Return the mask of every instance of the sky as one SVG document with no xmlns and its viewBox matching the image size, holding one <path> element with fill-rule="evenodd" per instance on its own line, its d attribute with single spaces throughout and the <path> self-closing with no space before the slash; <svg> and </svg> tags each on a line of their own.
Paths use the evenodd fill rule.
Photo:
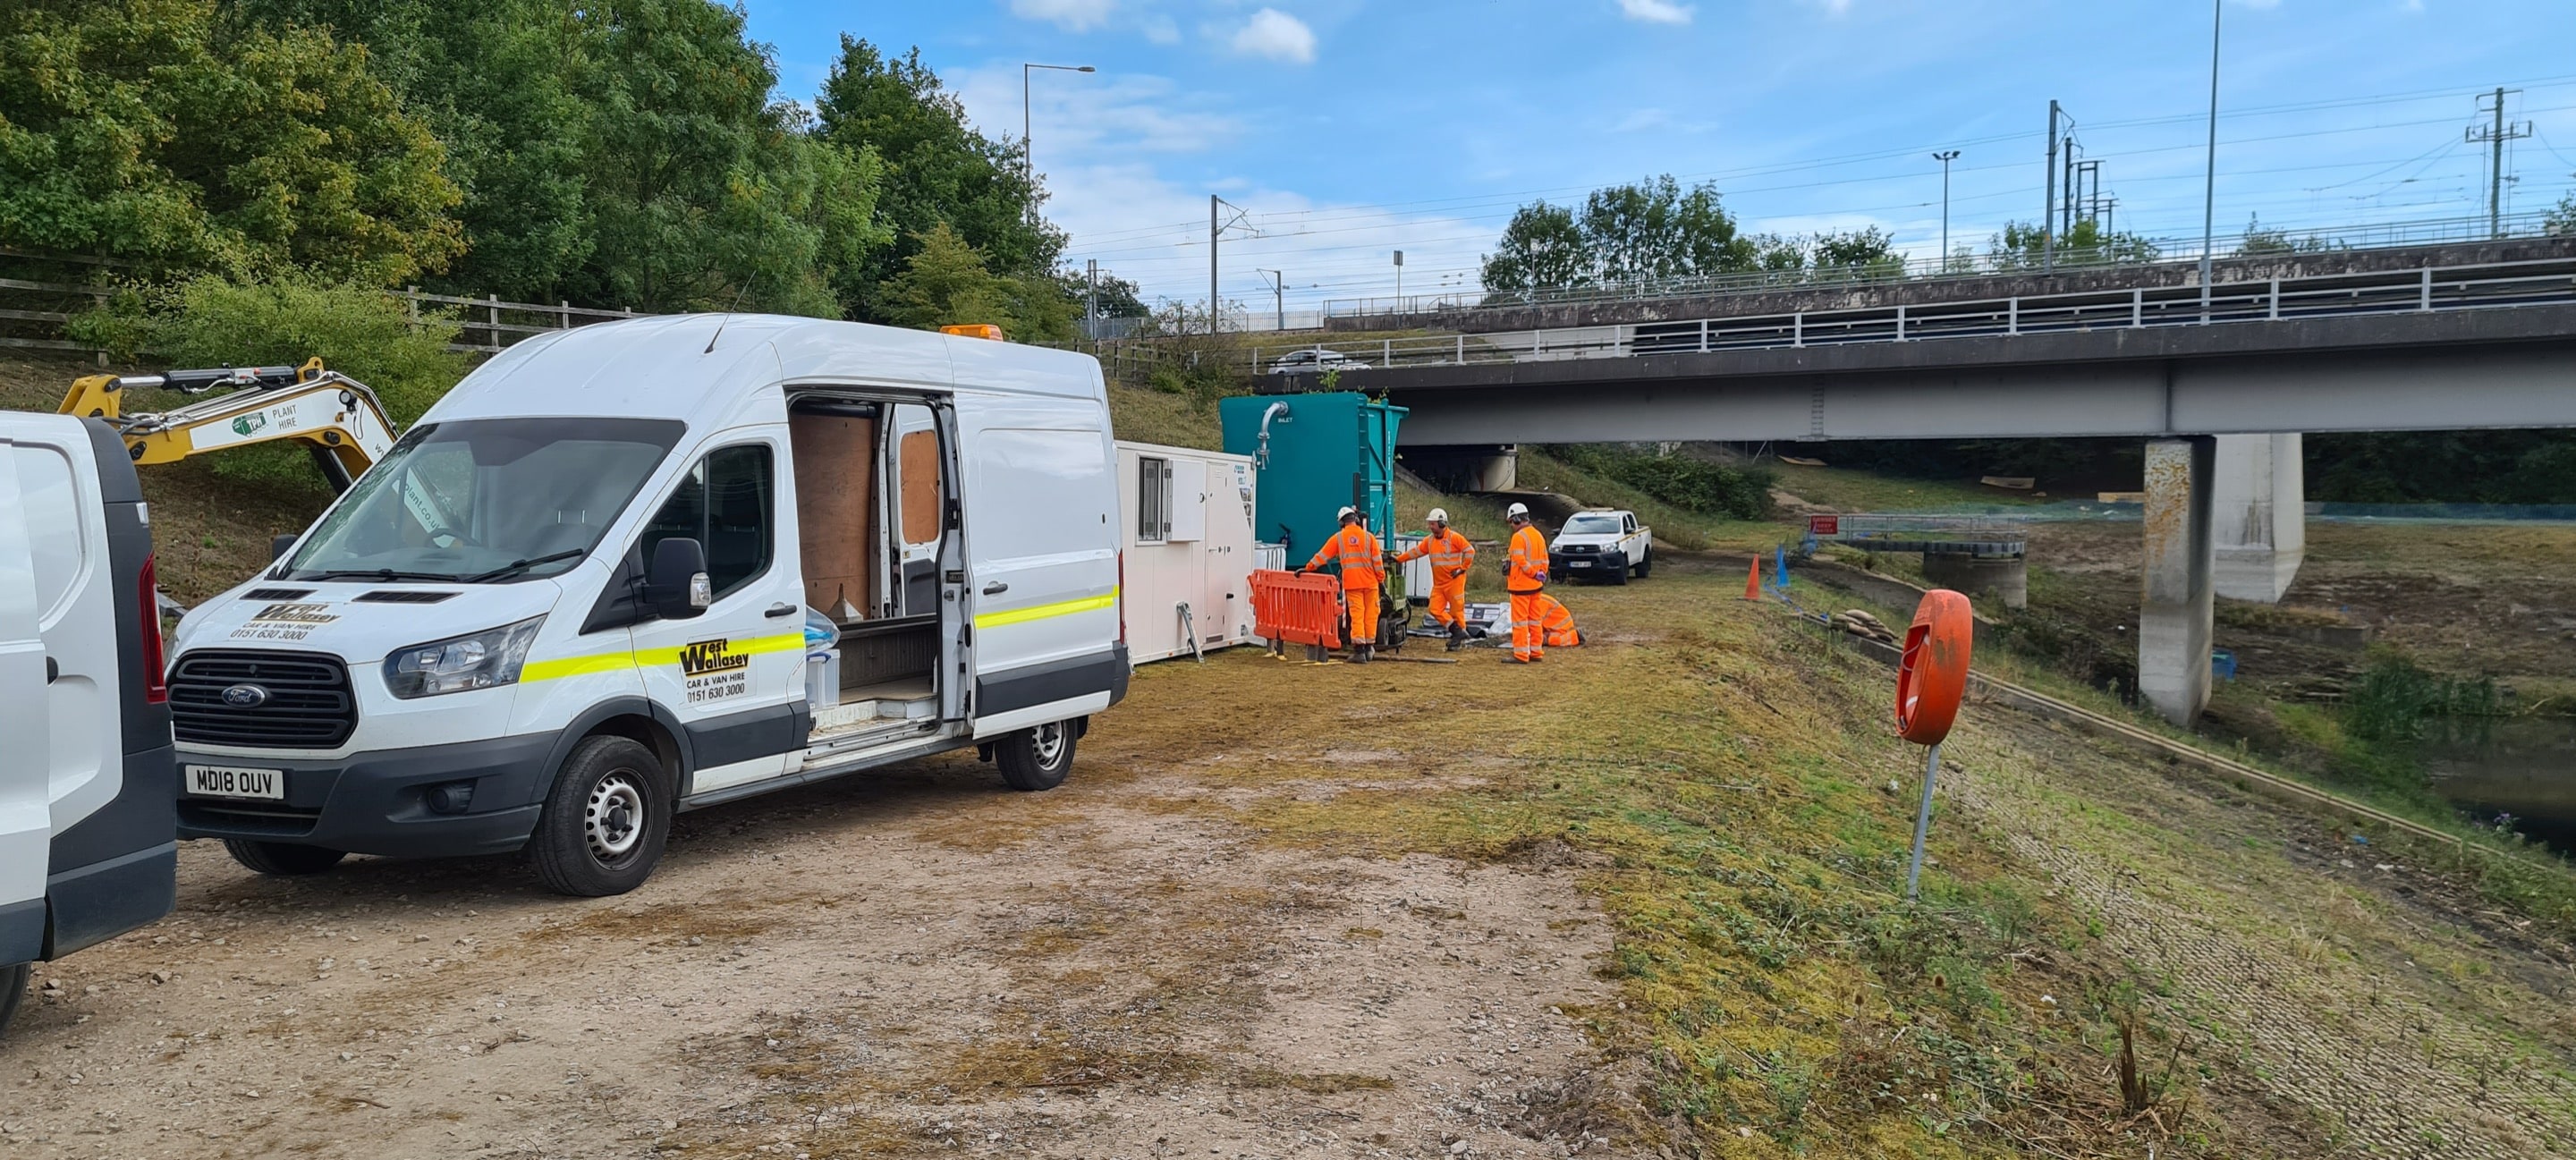
<svg viewBox="0 0 2576 1160">
<path fill-rule="evenodd" d="M 1374 296 L 1473 291 L 1478 264 L 1517 205 L 1578 202 L 1589 189 L 1660 174 L 1713 183 L 1745 229 L 1794 235 L 1877 226 L 1920 258 L 1940 253 L 1945 198 L 1937 151 L 1957 150 L 1946 201 L 1951 244 L 1982 246 L 2003 223 L 2044 213 L 2048 102 L 2060 101 L 2083 159 L 2097 161 L 2113 228 L 2196 245 L 2202 230 L 2213 7 L 2189 0 L 746 0 L 750 34 L 775 49 L 781 99 L 811 101 L 849 34 L 898 51 L 917 46 L 989 136 L 1022 134 L 1023 63 L 1095 66 L 1094 74 L 1039 70 L 1028 79 L 1027 128 L 1051 219 L 1071 233 L 1067 259 L 1138 281 L 1148 298 L 1207 299 L 1210 195 L 1224 199 L 1217 277 L 1222 298 L 1270 310 L 1277 282 L 1290 312 Z M 2222 252 L 2257 215 L 2264 225 L 2365 237 L 2356 227 L 2483 217 L 2491 154 L 2464 131 L 2494 125 L 2480 98 L 2501 85 L 2512 131 L 2504 167 L 2506 212 L 2543 211 L 2576 185 L 2576 11 L 2569 0 L 2222 0 L 2214 220 Z"/>
</svg>

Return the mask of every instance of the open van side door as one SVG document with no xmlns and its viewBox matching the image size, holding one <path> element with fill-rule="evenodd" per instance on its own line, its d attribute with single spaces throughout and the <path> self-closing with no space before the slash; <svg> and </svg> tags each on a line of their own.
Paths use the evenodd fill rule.
<svg viewBox="0 0 2576 1160">
<path fill-rule="evenodd" d="M 25 510 L 16 468 L 20 447 L 0 433 L 0 731 L 17 755 L 43 755 L 50 751 L 50 716 L 47 704 L 47 666 L 27 523 L 16 514 Z M 48 761 L 22 758 L 0 763 L 0 966 L 12 966 L 41 957 L 47 919 L 46 882 L 51 833 Z M 47 448 L 30 446 L 27 453 L 47 453 Z"/>
</svg>

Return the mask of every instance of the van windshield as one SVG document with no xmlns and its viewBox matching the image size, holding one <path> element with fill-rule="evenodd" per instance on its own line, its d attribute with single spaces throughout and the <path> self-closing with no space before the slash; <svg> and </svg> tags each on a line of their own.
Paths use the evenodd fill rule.
<svg viewBox="0 0 2576 1160">
<path fill-rule="evenodd" d="M 300 543 L 281 578 L 305 581 L 337 578 L 498 582 L 557 575 L 578 565 L 668 454 L 686 427 L 679 421 L 620 418 L 501 418 L 422 425 L 405 434 Z"/>
</svg>

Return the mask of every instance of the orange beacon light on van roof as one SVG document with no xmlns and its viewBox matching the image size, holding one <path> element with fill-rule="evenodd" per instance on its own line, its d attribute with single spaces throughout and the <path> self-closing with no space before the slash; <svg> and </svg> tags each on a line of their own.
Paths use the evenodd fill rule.
<svg viewBox="0 0 2576 1160">
<path fill-rule="evenodd" d="M 941 333 L 954 336 L 1004 341 L 1004 334 L 998 325 L 987 323 L 945 325 L 939 328 Z"/>
</svg>

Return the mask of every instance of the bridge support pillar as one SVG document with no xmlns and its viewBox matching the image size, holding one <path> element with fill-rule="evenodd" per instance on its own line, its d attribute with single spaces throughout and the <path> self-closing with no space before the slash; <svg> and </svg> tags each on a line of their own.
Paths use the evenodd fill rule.
<svg viewBox="0 0 2576 1160">
<path fill-rule="evenodd" d="M 2304 558 L 2303 435 L 2291 434 L 2217 436 L 2212 504 L 2216 594 L 2233 599 L 2276 604 L 2295 578 Z"/>
<path fill-rule="evenodd" d="M 2177 725 L 2189 725 L 2205 707 L 2212 685 L 2211 646 L 2214 607 L 2212 513 L 2215 441 L 2208 437 L 2150 440 L 2145 454 L 2144 565 L 2139 632 L 2139 691 L 2162 716 Z"/>
</svg>

